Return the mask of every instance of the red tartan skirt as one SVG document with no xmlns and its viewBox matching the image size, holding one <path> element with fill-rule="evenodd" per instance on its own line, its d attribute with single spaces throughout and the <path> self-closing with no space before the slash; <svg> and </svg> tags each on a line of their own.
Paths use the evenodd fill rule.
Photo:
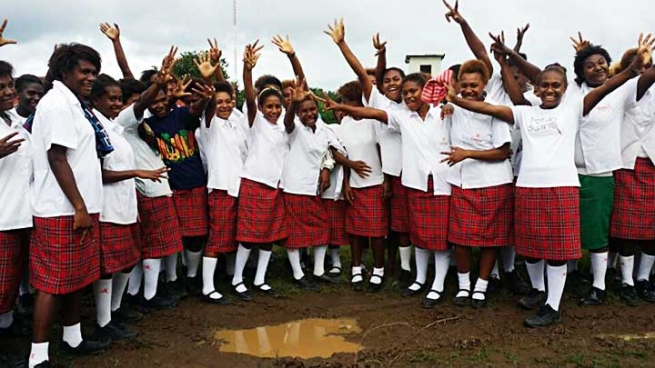
<svg viewBox="0 0 655 368">
<path fill-rule="evenodd" d="M 47 218 L 34 217 L 34 225 L 30 247 L 30 282 L 37 290 L 56 295 L 66 294 L 77 291 L 99 279 L 100 271 L 99 214 L 92 214 L 93 227 L 86 235 L 82 243 L 82 232 L 73 230 L 74 216 L 66 216 Z"/>
<path fill-rule="evenodd" d="M 238 199 L 229 195 L 227 191 L 214 189 L 208 196 L 209 218 L 209 238 L 205 250 L 206 252 L 217 253 L 229 253 L 237 250 L 236 234 L 237 224 L 237 207 Z"/>
<path fill-rule="evenodd" d="M 345 229 L 346 233 L 357 236 L 370 237 L 383 237 L 387 235 L 389 227 L 389 217 L 388 206 L 383 199 L 383 185 L 362 188 L 352 188 L 354 200 L 352 204 L 347 204 L 346 211 Z"/>
<path fill-rule="evenodd" d="M 288 232 L 286 225 L 284 202 L 281 189 L 276 189 L 254 181 L 246 179 L 242 179 L 240 188 L 237 225 L 237 241 L 249 243 L 272 243 L 287 238 Z"/>
<path fill-rule="evenodd" d="M 327 245 L 330 238 L 330 217 L 319 196 L 298 195 L 286 193 L 283 193 L 284 204 L 286 215 L 286 226 L 288 230 L 288 237 L 284 246 L 291 249 L 304 248 L 311 246 Z"/>
<path fill-rule="evenodd" d="M 137 192 L 138 206 L 140 222 L 141 242 L 141 255 L 142 259 L 156 259 L 171 255 L 182 251 L 183 247 L 179 221 L 171 197 L 147 197 Z"/>
<path fill-rule="evenodd" d="M 347 234 L 345 231 L 345 223 L 346 201 L 342 200 L 323 199 L 323 204 L 328 214 L 330 226 L 330 236 L 328 242 L 329 245 L 336 246 L 343 246 L 349 244 L 349 239 Z"/>
<path fill-rule="evenodd" d="M 655 167 L 648 158 L 637 158 L 634 170 L 623 169 L 615 171 L 614 175 L 615 181 L 614 201 L 610 232 L 612 237 L 623 239 L 640 240 L 655 240 Z"/>
<path fill-rule="evenodd" d="M 514 188 L 513 184 L 506 184 L 486 188 L 464 189 L 453 185 L 450 201 L 450 217 L 448 227 L 448 242 L 461 246 L 484 247 L 496 247 L 513 245 Z"/>
<path fill-rule="evenodd" d="M 446 195 L 433 195 L 433 181 L 430 175 L 428 183 L 428 191 L 426 192 L 419 190 L 408 188 L 408 198 L 411 224 L 410 231 L 410 239 L 412 243 L 420 248 L 435 251 L 443 251 L 449 248 L 447 241 L 450 203 L 450 196 Z"/>
<path fill-rule="evenodd" d="M 401 177 L 391 177 L 392 191 L 392 195 L 390 203 L 390 207 L 391 223 L 390 227 L 392 231 L 400 233 L 408 233 L 410 230 L 410 221 L 408 199 L 408 189 L 402 185 Z"/>
<path fill-rule="evenodd" d="M 140 260 L 141 253 L 139 224 L 135 223 L 130 225 L 122 225 L 105 222 L 100 222 L 100 246 L 101 263 L 100 265 L 101 275 L 107 275 L 130 268 Z"/>
<path fill-rule="evenodd" d="M 196 237 L 207 236 L 209 232 L 208 204 L 207 195 L 207 189 L 205 186 L 186 190 L 173 190 L 173 201 L 178 218 L 182 237 Z"/>
<path fill-rule="evenodd" d="M 20 230 L 0 231 L 0 314 L 11 311 L 14 307 L 18 295 L 21 278 L 27 266 L 25 253 L 29 252 L 29 239 L 30 229 L 22 229 Z"/>
<path fill-rule="evenodd" d="M 579 187 L 529 188 L 517 187 L 515 193 L 515 208 L 514 225 L 516 237 L 516 253 L 522 256 L 539 259 L 563 261 L 582 258 L 581 247 L 579 205 Z"/>
</svg>

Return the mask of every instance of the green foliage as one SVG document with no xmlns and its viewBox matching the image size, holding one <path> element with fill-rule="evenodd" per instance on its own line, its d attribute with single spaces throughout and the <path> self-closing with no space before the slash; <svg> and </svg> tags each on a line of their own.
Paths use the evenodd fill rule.
<svg viewBox="0 0 655 368">
<path fill-rule="evenodd" d="M 323 103 L 319 101 L 319 112 L 323 121 L 327 124 L 337 124 L 337 119 L 332 111 L 326 111 Z M 313 93 L 321 98 L 323 94 L 323 90 L 315 88 L 310 88 Z M 330 98 L 334 100 L 337 96 L 336 92 L 328 91 L 324 91 Z"/>
<path fill-rule="evenodd" d="M 201 78 L 200 74 L 195 65 L 194 61 L 199 55 L 200 51 L 195 51 L 191 52 L 183 52 L 176 63 L 173 68 L 173 73 L 176 77 L 180 78 L 185 75 L 189 75 L 193 78 Z M 220 66 L 224 75 L 226 80 L 229 80 L 229 75 L 227 74 L 228 62 L 222 57 L 220 61 Z"/>
</svg>

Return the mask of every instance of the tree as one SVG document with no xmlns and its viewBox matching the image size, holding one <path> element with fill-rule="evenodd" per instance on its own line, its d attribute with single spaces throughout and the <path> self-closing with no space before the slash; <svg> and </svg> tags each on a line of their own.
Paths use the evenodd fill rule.
<svg viewBox="0 0 655 368">
<path fill-rule="evenodd" d="M 200 74 L 195 65 L 194 61 L 200 53 L 199 51 L 195 51 L 191 52 L 185 52 L 181 53 L 180 57 L 176 63 L 173 68 L 173 73 L 176 77 L 180 78 L 185 75 L 189 75 L 193 78 L 201 78 Z M 220 58 L 220 66 L 222 70 L 226 80 L 229 80 L 229 76 L 227 73 L 228 64 L 224 58 Z"/>
</svg>

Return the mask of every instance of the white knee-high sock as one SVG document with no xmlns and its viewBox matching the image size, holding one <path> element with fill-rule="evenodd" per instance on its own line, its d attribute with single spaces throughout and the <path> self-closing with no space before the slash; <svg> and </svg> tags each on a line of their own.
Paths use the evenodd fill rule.
<svg viewBox="0 0 655 368">
<path fill-rule="evenodd" d="M 185 249 L 184 252 L 186 255 L 187 264 L 186 262 L 187 272 L 186 277 L 193 278 L 197 276 L 198 269 L 202 258 L 202 251 L 195 252 Z"/>
<path fill-rule="evenodd" d="M 177 280 L 177 264 L 178 256 L 179 252 L 174 254 L 170 255 L 165 258 L 165 264 L 166 278 L 168 282 L 173 282 Z"/>
<path fill-rule="evenodd" d="M 652 267 L 655 262 L 655 256 L 646 254 L 642 252 L 641 258 L 639 266 L 636 280 L 639 281 L 645 280 L 649 280 L 650 275 Z"/>
<path fill-rule="evenodd" d="M 243 245 L 239 244 L 236 256 L 234 274 L 232 282 L 232 286 L 235 286 L 243 282 L 243 273 L 251 251 L 250 249 L 244 247 Z M 242 292 L 243 290 L 239 291 Z"/>
<path fill-rule="evenodd" d="M 567 275 L 567 265 L 558 266 L 554 266 L 548 265 L 547 268 L 548 290 L 546 304 L 548 305 L 556 311 L 560 310 L 559 309 L 561 298 L 563 293 Z"/>
<path fill-rule="evenodd" d="M 532 286 L 532 288 L 536 289 L 540 291 L 545 291 L 544 269 L 545 261 L 540 259 L 537 263 L 530 263 L 526 262 L 526 267 Z"/>
<path fill-rule="evenodd" d="M 416 282 L 421 284 L 425 284 L 427 276 L 427 271 L 429 258 L 432 253 L 428 250 L 417 247 L 415 247 L 415 252 L 416 274 Z"/>
<path fill-rule="evenodd" d="M 605 290 L 605 278 L 607 270 L 608 252 L 604 252 L 600 253 L 589 253 L 591 263 L 591 267 L 593 276 L 593 286 L 601 290 Z"/>
<path fill-rule="evenodd" d="M 330 251 L 330 255 L 332 263 L 332 267 L 338 267 L 340 270 L 342 267 L 340 256 L 340 248 L 336 247 L 338 248 L 331 248 Z"/>
<path fill-rule="evenodd" d="M 411 271 L 411 259 L 412 249 L 411 245 L 406 247 L 399 247 L 399 251 L 401 264 L 401 269 L 405 271 Z"/>
<path fill-rule="evenodd" d="M 101 327 L 105 327 L 111 320 L 111 307 L 112 285 L 112 279 L 98 279 L 93 285 L 93 290 L 95 299 L 97 318 L 97 324 Z"/>
<path fill-rule="evenodd" d="M 450 262 L 450 251 L 434 251 L 435 275 L 431 289 L 431 290 L 435 290 L 438 294 L 432 291 L 430 291 L 426 297 L 433 300 L 440 299 L 444 295 L 438 296 L 443 293 L 444 287 L 444 282 L 449 268 Z"/>
<path fill-rule="evenodd" d="M 501 255 L 504 269 L 505 273 L 509 273 L 513 272 L 515 268 L 515 264 L 516 252 L 514 246 L 506 246 L 500 248 Z"/>
<path fill-rule="evenodd" d="M 625 257 L 623 256 L 619 256 L 620 265 L 621 265 L 622 282 L 630 286 L 634 286 L 633 276 L 634 264 L 634 256 L 629 256 Z"/>
<path fill-rule="evenodd" d="M 130 274 L 128 286 L 128 295 L 135 296 L 139 293 L 143 279 L 143 269 L 142 262 L 138 262 L 132 270 Z"/>
<path fill-rule="evenodd" d="M 126 286 L 130 277 L 130 273 L 117 272 L 112 275 L 112 283 L 111 306 L 111 311 L 113 312 L 119 309 L 121 305 Z"/>
<path fill-rule="evenodd" d="M 287 249 L 287 254 L 290 264 L 292 268 L 293 274 L 294 279 L 299 280 L 304 276 L 300 263 L 300 253 L 298 249 Z"/>
<path fill-rule="evenodd" d="M 157 290 L 158 281 L 161 264 L 161 259 L 146 259 L 143 261 L 144 279 L 144 298 L 148 300 L 152 299 L 155 295 Z"/>
<path fill-rule="evenodd" d="M 203 295 L 207 295 L 214 291 L 215 291 L 214 279 L 214 275 L 216 267 L 217 262 L 217 258 L 209 257 L 203 257 L 202 262 L 202 274 L 203 286 L 202 291 Z"/>
<path fill-rule="evenodd" d="M 316 276 L 322 276 L 325 272 L 325 267 L 324 267 L 327 250 L 327 245 L 317 246 L 313 247 L 314 263 L 314 270 L 313 274 Z"/>
<path fill-rule="evenodd" d="M 264 250 L 260 248 L 258 254 L 258 262 L 255 279 L 254 281 L 254 285 L 261 285 L 265 284 L 265 280 L 268 266 L 272 251 Z"/>
<path fill-rule="evenodd" d="M 462 273 L 458 273 L 458 288 L 463 291 L 459 291 L 456 295 L 458 297 L 464 297 L 468 295 L 470 295 L 471 287 L 470 272 Z M 463 290 L 469 291 L 467 292 L 469 293 L 464 292 Z"/>
</svg>

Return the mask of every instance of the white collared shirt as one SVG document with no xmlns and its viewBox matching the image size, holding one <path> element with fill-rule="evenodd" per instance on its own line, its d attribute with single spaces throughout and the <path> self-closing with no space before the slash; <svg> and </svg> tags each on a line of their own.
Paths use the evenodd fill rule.
<svg viewBox="0 0 655 368">
<path fill-rule="evenodd" d="M 455 106 L 453 115 L 448 118 L 451 122 L 451 146 L 478 151 L 495 149 L 511 142 L 511 136 L 509 124 L 494 118 L 488 115 L 480 114 Z M 485 188 L 514 182 L 512 168 L 509 159 L 501 161 L 484 161 L 473 159 L 466 159 L 455 164 L 449 169 L 448 178 L 449 183 L 464 189 Z M 494 101 L 484 100 L 491 104 L 498 104 Z"/>
<path fill-rule="evenodd" d="M 28 228 L 33 227 L 29 190 L 32 179 L 32 154 L 33 150 L 30 139 L 29 133 L 24 129 L 19 121 L 14 121 L 12 115 L 9 115 L 11 120 L 11 127 L 5 123 L 4 119 L 0 118 L 0 139 L 12 133 L 19 132 L 10 140 L 24 139 L 17 151 L 0 159 L 0 202 L 2 205 L 2 210 L 0 210 L 0 231 Z"/>
<path fill-rule="evenodd" d="M 133 104 L 120 112 L 114 122 L 118 124 L 124 128 L 123 135 L 132 148 L 136 167 L 145 170 L 156 170 L 166 166 L 159 155 L 145 142 L 140 138 L 138 130 L 141 121 L 136 118 Z M 162 179 L 158 182 L 136 178 L 135 181 L 137 190 L 143 195 L 147 197 L 152 198 L 173 195 L 169 183 L 167 179 Z M 149 113 L 146 109 L 144 116 Z"/>
<path fill-rule="evenodd" d="M 406 108 L 397 111 L 387 112 L 389 127 L 401 133 L 403 142 L 403 168 L 402 183 L 405 187 L 428 192 L 428 178 L 431 174 L 433 178 L 433 195 L 451 195 L 451 186 L 447 180 L 449 165 L 441 161 L 448 157 L 441 153 L 450 151 L 450 119 L 440 120 L 441 109 L 431 106 L 424 120 L 417 113 Z"/>
<path fill-rule="evenodd" d="M 637 157 L 650 158 L 655 165 L 655 87 L 650 87 L 640 100 L 631 102 L 627 108 L 621 128 L 621 138 L 622 168 L 632 170 L 634 170 Z"/>
<path fill-rule="evenodd" d="M 244 165 L 242 177 L 268 186 L 274 188 L 278 188 L 282 177 L 282 173 L 285 161 L 289 150 L 288 141 L 283 122 L 282 117 L 274 124 L 265 119 L 262 113 L 257 113 L 251 129 L 252 139 L 252 146 L 249 146 L 247 158 Z M 245 119 L 247 125 L 247 114 Z"/>
<path fill-rule="evenodd" d="M 341 139 L 344 146 L 348 153 L 349 159 L 355 161 L 364 161 L 371 169 L 369 176 L 365 178 L 360 177 L 353 169 L 350 173 L 349 185 L 353 188 L 364 188 L 383 184 L 384 177 L 380 155 L 378 149 L 381 128 L 381 124 L 378 120 L 367 119 L 356 120 L 349 116 L 345 116 L 341 122 Z"/>
<path fill-rule="evenodd" d="M 342 191 L 343 187 L 344 168 L 336 163 L 334 168 L 331 172 L 330 179 L 330 185 L 322 194 L 322 199 L 329 199 L 338 200 L 343 199 Z M 335 139 L 341 144 L 342 148 L 340 151 L 345 157 L 348 157 L 341 139 L 341 124 L 326 124 L 321 121 L 319 122 L 331 131 Z"/>
<path fill-rule="evenodd" d="M 50 166 L 47 153 L 54 144 L 67 148 L 67 160 L 71 168 L 78 189 L 89 214 L 96 214 L 102 211 L 102 193 L 103 189 L 100 160 L 97 158 L 95 132 L 91 124 L 85 117 L 79 101 L 75 95 L 63 84 L 58 81 L 53 81 L 53 87 L 40 101 L 37 107 L 32 129 L 34 180 L 32 187 L 31 200 L 34 216 L 45 217 L 71 216 L 75 214 L 75 210 L 61 188 Z"/>
<path fill-rule="evenodd" d="M 382 163 L 382 167 L 383 173 L 396 177 L 400 176 L 402 169 L 402 139 L 399 133 L 385 125 L 380 127 L 380 152 Z M 389 99 L 378 91 L 375 85 L 372 89 L 369 101 L 363 100 L 364 106 L 370 107 L 387 111 L 392 111 L 405 108 L 403 103 L 397 103 Z"/>
<path fill-rule="evenodd" d="M 18 113 L 15 106 L 14 108 L 6 112 L 9 116 L 12 122 L 12 125 L 17 124 L 23 126 L 27 120 L 27 118 L 22 116 L 18 114 Z"/>
</svg>

